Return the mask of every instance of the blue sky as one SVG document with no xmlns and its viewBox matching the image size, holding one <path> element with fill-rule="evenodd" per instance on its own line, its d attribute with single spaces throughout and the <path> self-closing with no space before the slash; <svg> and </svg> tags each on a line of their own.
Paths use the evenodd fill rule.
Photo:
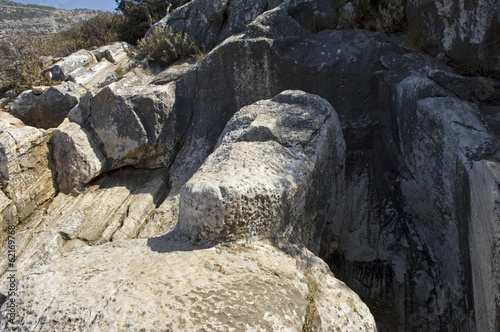
<svg viewBox="0 0 500 332">
<path fill-rule="evenodd" d="M 48 6 L 54 7 L 60 9 L 69 9 L 84 8 L 101 10 L 114 11 L 116 7 L 115 0 L 10 0 L 12 1 L 25 4 L 32 4 Z"/>
</svg>

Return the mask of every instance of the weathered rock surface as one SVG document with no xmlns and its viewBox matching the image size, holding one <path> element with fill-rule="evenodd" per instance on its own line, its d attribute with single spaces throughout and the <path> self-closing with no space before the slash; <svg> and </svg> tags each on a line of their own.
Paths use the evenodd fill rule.
<svg viewBox="0 0 500 332">
<path fill-rule="evenodd" d="M 80 50 L 64 58 L 52 66 L 47 68 L 42 72 L 42 76 L 46 75 L 46 73 L 50 73 L 50 78 L 54 80 L 59 81 L 66 80 L 69 74 L 75 70 L 76 70 L 91 64 L 97 62 L 96 57 L 92 51 L 84 50 Z"/>
<path fill-rule="evenodd" d="M 255 103 L 238 111 L 229 122 L 221 136 L 217 147 L 194 176 L 186 184 L 181 191 L 178 230 L 185 236 L 204 241 L 218 242 L 231 240 L 273 238 L 282 241 L 293 240 L 319 250 L 318 238 L 335 202 L 336 193 L 343 175 L 345 147 L 339 122 L 334 110 L 324 99 L 298 91 L 285 91 L 272 99 Z"/>
<path fill-rule="evenodd" d="M 66 80 L 71 81 L 83 86 L 88 90 L 95 90 L 104 86 L 107 82 L 119 80 L 120 72 L 125 73 L 131 70 L 136 65 L 132 58 L 133 58 L 134 54 L 132 46 L 124 42 L 116 42 L 101 47 L 91 51 L 98 62 L 90 66 L 79 67 L 68 74 Z"/>
<path fill-rule="evenodd" d="M 14 328 L 17 324 L 32 331 L 76 330 L 93 329 L 114 331 L 131 330 L 155 331 L 164 329 L 181 330 L 218 330 L 225 329 L 248 330 L 280 330 L 301 331 L 305 322 L 306 311 L 311 310 L 314 320 L 311 326 L 321 330 L 329 330 L 336 326 L 349 330 L 375 331 L 375 325 L 368 309 L 355 293 L 349 290 L 344 284 L 333 277 L 326 264 L 306 251 L 291 255 L 265 243 L 256 242 L 250 245 L 222 245 L 210 248 L 197 248 L 167 237 L 114 243 L 96 248 L 87 248 L 65 256 L 27 276 L 19 286 L 19 318 L 14 325 L 6 323 L 6 310 L 0 312 L 3 328 Z"/>
<path fill-rule="evenodd" d="M 61 190 L 80 190 L 82 186 L 97 176 L 107 171 L 129 165 L 151 168 L 166 167 L 173 161 L 175 149 L 190 119 L 180 111 L 172 110 L 175 100 L 176 82 L 165 85 L 147 85 L 151 78 L 138 70 L 129 73 L 123 79 L 100 90 L 94 95 L 88 94 L 82 101 L 68 116 L 68 120 L 55 131 L 53 142 L 58 175 L 58 180 Z"/>
<path fill-rule="evenodd" d="M 138 237 L 143 228 L 147 226 L 151 215 L 163 200 L 168 190 L 168 179 L 166 170 L 161 168 L 156 170 L 147 170 L 125 169 L 118 171 L 94 182 L 80 195 L 76 196 L 60 193 L 49 202 L 29 216 L 16 230 L 16 273 L 19 278 L 29 273 L 33 268 L 50 262 L 61 254 L 82 247 Z M 0 280 L 0 293 L 6 294 L 7 282 L 4 274 L 8 267 L 8 261 L 3 259 L 0 263 L 0 271 L 3 276 Z M 156 227 L 149 227 L 149 236 L 159 236 L 161 229 L 155 233 Z M 0 255 L 7 257 L 8 248 L 4 246 L 0 251 Z"/>
<path fill-rule="evenodd" d="M 93 91 L 119 79 L 117 75 L 118 70 L 125 73 L 132 69 L 135 65 L 132 59 L 134 54 L 130 46 L 122 41 L 103 46 L 92 51 L 82 50 L 65 57 L 54 65 L 44 70 L 42 75 L 54 80 L 63 80 L 67 81 L 58 85 L 41 89 L 37 87 L 24 92 L 16 99 L 11 108 L 11 113 L 28 125 L 46 129 L 58 127 L 63 121 L 71 110 L 79 103 L 81 97 L 89 91 Z"/>
<path fill-rule="evenodd" d="M 287 239 L 307 245 L 328 263 L 334 272 L 370 306 L 381 331 L 418 330 L 432 331 L 469 330 L 494 331 L 499 329 L 498 197 L 498 83 L 492 78 L 461 77 L 445 64 L 465 60 L 411 53 L 400 36 L 366 31 L 313 31 L 320 18 L 338 15 L 334 6 L 322 1 L 287 1 L 248 11 L 248 16 L 259 15 L 248 25 L 244 19 L 247 2 L 212 2 L 193 0 L 169 15 L 185 15 L 169 22 L 185 32 L 191 31 L 203 42 L 218 44 L 200 63 L 179 62 L 156 76 L 139 69 L 101 90 L 99 85 L 84 96 L 55 133 L 53 143 L 60 194 L 35 210 L 18 226 L 20 241 L 19 276 L 22 280 L 23 312 L 30 312 L 22 325 L 29 330 L 32 321 L 40 321 L 39 329 L 90 324 L 80 312 L 96 318 L 95 329 L 122 329 L 130 321 L 118 303 L 75 294 L 80 287 L 93 296 L 96 280 L 104 276 L 106 291 L 115 292 L 113 273 L 139 285 L 120 253 L 131 252 L 130 262 L 149 262 L 151 250 L 145 245 L 167 247 L 168 262 L 176 262 L 173 252 L 185 255 L 175 270 L 158 258 L 144 269 L 161 266 L 163 281 L 168 274 L 187 280 L 181 267 L 214 248 L 193 249 L 191 245 L 163 238 L 99 246 L 105 242 L 140 237 L 154 237 L 171 231 L 176 225 L 185 238 L 218 241 L 269 238 L 288 249 Z M 296 127 L 297 113 L 263 107 L 277 102 L 267 100 L 290 88 L 323 97 L 337 111 L 345 143 L 345 175 L 317 177 L 340 169 L 327 167 L 328 145 L 314 131 L 323 115 L 307 117 L 311 121 Z M 0 212 L 5 221 L 18 217 L 16 205 L 10 197 L 0 195 Z M 241 258 L 254 256 L 268 245 L 250 241 L 250 250 L 233 261 L 225 271 L 236 271 Z M 186 297 L 165 296 L 172 304 L 211 303 L 210 295 L 202 299 L 192 294 Z M 164 309 L 148 302 L 145 318 L 135 319 L 138 308 L 131 308 L 130 320 L 153 325 L 156 318 L 147 313 Z M 305 322 L 300 315 L 276 321 L 300 330 Z M 100 67 L 113 69 L 105 53 L 96 54 Z M 60 298 L 48 285 L 69 283 Z M 336 317 L 325 312 L 330 304 L 316 305 L 320 317 Z M 245 248 L 241 243 L 217 244 L 215 248 Z M 151 280 L 144 289 L 168 292 Z M 165 323 L 184 330 L 177 315 Z M 80 252 L 59 256 L 75 249 L 88 254 L 79 264 L 76 260 Z M 86 71 L 77 69 L 74 79 L 87 80 Z M 63 304 L 51 308 L 34 296 Z M 227 319 L 215 313 L 213 329 Z M 232 305 L 233 298 L 220 298 L 218 306 Z M 322 329 L 339 327 L 322 318 Z M 75 308 L 70 322 L 62 320 L 71 311 L 58 308 Z M 463 4 L 449 4 L 443 8 L 443 13 Z M 131 301 L 118 291 L 116 301 Z M 104 271 L 91 272 L 91 264 L 97 264 Z M 312 188 L 318 188 L 316 178 L 324 179 L 317 194 Z M 237 329 L 244 318 L 231 319 Z M 118 263 L 106 263 L 105 252 Z M 449 25 L 456 16 L 440 20 Z M 348 319 L 357 321 L 356 314 L 345 314 Z M 237 17 L 246 24 L 243 28 L 233 19 Z M 451 58 L 457 48 L 445 50 Z M 320 275 L 325 283 L 329 275 L 324 271 Z M 274 271 L 263 262 L 260 269 Z M 267 317 L 257 305 L 255 313 Z M 276 224 L 265 223 L 268 214 Z M 115 80 L 109 75 L 101 85 Z M 224 33 L 241 32 L 227 38 Z M 433 27 L 440 22 L 423 22 Z M 101 308 L 98 314 L 87 308 Z M 203 8 L 209 16 L 198 15 Z M 333 301 L 329 295 L 320 301 Z"/>
<path fill-rule="evenodd" d="M 437 51 L 442 50 L 450 57 L 466 64 L 500 72 L 500 37 L 498 33 L 500 26 L 500 11 L 496 0 L 466 0 L 457 2 L 449 0 L 427 1 L 408 0 L 406 10 L 410 31 L 415 35 L 411 38 L 418 39 L 417 42 Z"/>
<path fill-rule="evenodd" d="M 476 326 L 478 331 L 496 331 L 500 329 L 500 323 L 497 318 L 500 301 L 500 296 L 498 292 L 500 281 L 500 255 L 498 244 L 500 240 L 500 233 L 498 220 L 500 220 L 499 209 L 500 168 L 498 162 L 486 161 L 473 162 L 470 174 L 471 196 L 471 215 L 470 234 L 472 277 L 475 286 L 474 297 L 474 303 L 476 315 Z"/>
<path fill-rule="evenodd" d="M 226 38 L 230 36 L 244 31 L 246 25 L 253 21 L 257 16 L 269 9 L 277 6 L 282 1 L 278 0 L 261 0 L 255 1 L 251 0 L 237 1 L 220 0 L 214 1 L 193 0 L 171 12 L 162 20 L 153 26 L 150 30 L 158 26 L 171 26 L 175 32 L 186 33 L 193 42 L 207 49 L 211 49 Z"/>
<path fill-rule="evenodd" d="M 22 220 L 29 216 L 37 207 L 54 196 L 56 189 L 53 181 L 51 151 L 49 142 L 52 133 L 32 127 L 24 126 L 19 120 L 4 112 L 0 112 L 0 187 L 5 195 L 11 199 L 16 208 L 18 219 Z"/>
<path fill-rule="evenodd" d="M 441 86 L 454 94 L 461 99 L 477 103 L 500 98 L 500 92 L 498 84 L 495 80 L 482 77 L 466 77 L 441 70 L 433 70 L 428 73 L 429 77 Z"/>
</svg>

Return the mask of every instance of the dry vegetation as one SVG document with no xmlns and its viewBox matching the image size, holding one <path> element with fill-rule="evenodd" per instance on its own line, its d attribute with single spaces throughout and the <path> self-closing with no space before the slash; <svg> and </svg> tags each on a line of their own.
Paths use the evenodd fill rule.
<svg viewBox="0 0 500 332">
<path fill-rule="evenodd" d="M 118 40 L 117 27 L 120 23 L 121 18 L 119 15 L 108 13 L 100 13 L 100 14 L 68 30 L 46 38 L 41 38 L 26 34 L 21 36 L 7 36 L 0 44 L 0 58 L 2 62 L 0 65 L 2 69 L 0 75 L 2 90 L 13 89 L 19 92 L 26 89 L 30 89 L 33 85 L 46 84 L 50 84 L 54 82 L 42 82 L 40 75 L 44 66 L 44 57 L 50 57 L 59 52 L 67 54 L 78 50 L 95 46 L 101 46 L 110 42 Z"/>
<path fill-rule="evenodd" d="M 309 292 L 306 298 L 307 303 L 305 321 L 303 327 L 303 332 L 312 332 L 318 330 L 315 326 L 314 321 L 316 314 L 317 309 L 316 308 L 315 298 L 318 292 L 318 286 L 316 282 L 311 278 L 307 276 L 307 284 Z"/>
<path fill-rule="evenodd" d="M 186 34 L 178 33 L 174 33 L 171 28 L 167 26 L 168 27 L 156 27 L 146 38 L 139 40 L 138 45 L 139 54 L 142 54 L 145 58 L 147 60 L 165 67 L 180 59 L 192 56 L 196 57 L 200 57 L 202 53 L 195 43 L 190 40 Z"/>
<path fill-rule="evenodd" d="M 380 31 L 391 32 L 406 31 L 407 27 L 406 14 L 406 1 L 404 0 L 383 1 L 363 0 L 358 0 L 356 7 L 356 16 L 354 24 L 355 27 L 373 31 Z"/>
</svg>

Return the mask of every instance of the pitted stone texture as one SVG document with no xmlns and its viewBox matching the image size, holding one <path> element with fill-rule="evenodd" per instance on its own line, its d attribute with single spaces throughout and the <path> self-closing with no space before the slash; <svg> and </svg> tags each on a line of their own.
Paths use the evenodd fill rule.
<svg viewBox="0 0 500 332">
<path fill-rule="evenodd" d="M 115 331 L 132 330 L 158 331 L 166 329 L 190 331 L 216 331 L 225 330 L 252 331 L 302 331 L 308 306 L 315 302 L 315 315 L 314 328 L 328 330 L 376 331 L 375 323 L 368 309 L 356 294 L 335 278 L 323 262 L 306 251 L 299 255 L 293 256 L 266 243 L 258 242 L 251 245 L 220 246 L 209 248 L 194 247 L 170 238 L 165 237 L 114 243 L 94 248 L 85 248 L 38 269 L 20 281 L 17 300 L 18 319 L 14 325 L 8 324 L 6 318 L 7 310 L 6 305 L 0 309 L 2 328 L 20 328 L 38 332 L 44 331 L 97 330 Z M 314 284 L 317 288 L 314 300 L 307 301 L 308 287 Z"/>
<path fill-rule="evenodd" d="M 219 144 L 200 169 L 181 190 L 178 230 L 186 236 L 195 239 L 216 242 L 244 239 L 275 238 L 298 241 L 317 251 L 319 234 L 335 202 L 335 195 L 342 178 L 345 148 L 340 125 L 336 113 L 327 101 L 317 96 L 298 91 L 285 91 L 271 100 L 261 101 L 243 108 L 230 120 L 219 140 Z"/>
</svg>

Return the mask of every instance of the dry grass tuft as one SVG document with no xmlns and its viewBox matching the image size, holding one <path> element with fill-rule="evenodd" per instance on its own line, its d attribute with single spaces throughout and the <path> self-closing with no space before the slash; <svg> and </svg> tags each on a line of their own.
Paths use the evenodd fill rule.
<svg viewBox="0 0 500 332">
<path fill-rule="evenodd" d="M 305 321 L 303 327 L 303 332 L 312 332 L 317 330 L 314 324 L 314 320 L 316 315 L 317 308 L 316 307 L 315 298 L 318 292 L 318 286 L 316 282 L 309 277 L 307 279 L 307 284 L 309 292 L 306 298 L 307 305 L 306 312 Z"/>
</svg>

